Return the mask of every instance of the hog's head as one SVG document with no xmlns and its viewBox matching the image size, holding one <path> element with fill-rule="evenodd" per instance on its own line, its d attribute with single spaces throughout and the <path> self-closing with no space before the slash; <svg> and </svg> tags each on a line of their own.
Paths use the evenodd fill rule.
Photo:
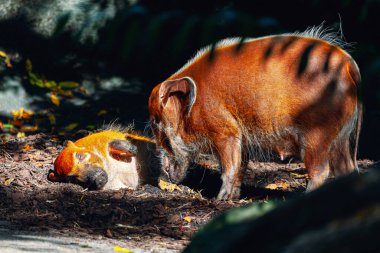
<svg viewBox="0 0 380 253">
<path fill-rule="evenodd" d="M 165 81 L 154 88 L 150 96 L 149 101 L 150 122 L 151 128 L 155 136 L 157 147 L 161 156 L 161 167 L 162 175 L 167 177 L 172 183 L 179 183 L 185 176 L 190 162 L 191 156 L 186 142 L 187 134 L 185 129 L 186 119 L 190 117 L 191 110 L 195 102 L 196 94 L 196 86 L 193 80 L 189 77 L 185 77 L 178 79 Z"/>
</svg>

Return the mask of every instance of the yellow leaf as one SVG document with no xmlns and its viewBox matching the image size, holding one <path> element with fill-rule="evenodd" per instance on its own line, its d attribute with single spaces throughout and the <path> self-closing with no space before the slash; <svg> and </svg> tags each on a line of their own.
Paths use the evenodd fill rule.
<svg viewBox="0 0 380 253">
<path fill-rule="evenodd" d="M 278 183 L 275 183 L 269 184 L 264 188 L 272 190 L 282 189 L 286 189 L 290 187 L 291 186 L 287 183 L 283 183 L 282 182 Z"/>
<path fill-rule="evenodd" d="M 290 175 L 296 178 L 305 178 L 306 176 L 306 174 L 301 174 L 293 172 L 291 172 Z"/>
<path fill-rule="evenodd" d="M 11 63 L 10 58 L 4 51 L 0 51 L 0 57 L 4 58 L 4 61 L 6 65 L 8 68 L 12 68 L 13 67 Z"/>
<path fill-rule="evenodd" d="M 31 150 L 31 146 L 27 144 L 26 144 L 22 147 L 22 151 L 25 152 L 29 152 L 27 151 Z"/>
<path fill-rule="evenodd" d="M 51 101 L 54 105 L 58 106 L 60 105 L 60 101 L 58 97 L 55 93 L 51 93 L 51 98 L 50 96 Z"/>
<path fill-rule="evenodd" d="M 26 119 L 31 118 L 31 117 L 34 113 L 30 111 L 25 110 L 24 108 L 20 108 L 19 111 L 12 111 L 11 113 L 14 118 L 14 120 L 19 119 Z"/>
<path fill-rule="evenodd" d="M 182 219 L 186 221 L 189 223 L 191 222 L 192 218 L 189 216 L 187 216 Z"/>
<path fill-rule="evenodd" d="M 287 183 L 277 183 L 272 184 L 268 184 L 265 188 L 270 190 L 285 189 L 289 188 L 291 186 Z"/>
<path fill-rule="evenodd" d="M 25 133 L 23 132 L 18 132 L 16 137 L 20 139 L 25 138 Z"/>
<path fill-rule="evenodd" d="M 174 184 L 161 180 L 160 179 L 158 186 L 159 184 L 159 188 L 163 190 L 167 190 L 169 192 L 174 192 L 172 191 L 177 190 L 181 192 L 183 191 L 177 186 L 179 185 Z"/>
<path fill-rule="evenodd" d="M 59 88 L 59 89 L 56 90 L 59 95 L 65 97 L 69 97 L 69 98 L 73 97 L 73 95 L 72 91 L 67 91 Z"/>
<path fill-rule="evenodd" d="M 97 116 L 102 116 L 107 114 L 109 112 L 107 110 L 103 109 L 104 110 L 100 110 L 97 114 Z"/>
<path fill-rule="evenodd" d="M 19 112 L 17 111 L 12 111 L 11 113 L 15 121 L 18 117 L 19 115 Z"/>
<path fill-rule="evenodd" d="M 10 186 L 10 185 L 14 180 L 14 178 L 11 178 L 7 179 L 4 183 L 5 186 Z"/>
<path fill-rule="evenodd" d="M 31 133 L 35 132 L 39 130 L 39 127 L 37 125 L 33 126 L 28 125 L 26 126 L 21 126 L 20 131 L 22 132 Z"/>
<path fill-rule="evenodd" d="M 114 251 L 126 253 L 134 253 L 132 251 L 127 248 L 124 248 L 117 246 L 113 248 Z"/>
<path fill-rule="evenodd" d="M 49 120 L 51 125 L 55 125 L 56 123 L 56 118 L 54 114 L 49 114 L 48 117 Z"/>
</svg>

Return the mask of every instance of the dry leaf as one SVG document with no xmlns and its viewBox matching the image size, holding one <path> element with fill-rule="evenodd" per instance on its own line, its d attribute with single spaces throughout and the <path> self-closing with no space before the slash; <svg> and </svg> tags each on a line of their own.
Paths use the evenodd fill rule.
<svg viewBox="0 0 380 253">
<path fill-rule="evenodd" d="M 172 191 L 177 190 L 181 192 L 183 191 L 179 188 L 179 186 L 175 184 L 174 184 L 161 180 L 160 179 L 158 186 L 159 184 L 159 188 L 163 190 L 167 190 L 169 192 L 174 192 Z"/>
<path fill-rule="evenodd" d="M 16 178 L 11 178 L 7 179 L 4 183 L 4 186 L 10 186 L 10 185 L 14 180 Z"/>
<path fill-rule="evenodd" d="M 54 114 L 49 114 L 48 117 L 49 121 L 51 125 L 55 125 L 56 123 L 56 118 Z"/>
<path fill-rule="evenodd" d="M 30 145 L 26 144 L 22 147 L 22 151 L 25 152 L 27 152 L 31 150 L 32 149 Z"/>
<path fill-rule="evenodd" d="M 293 172 L 291 172 L 290 175 L 298 179 L 299 178 L 305 178 L 306 176 L 306 174 L 301 174 Z"/>
<path fill-rule="evenodd" d="M 107 110 L 103 109 L 101 110 L 97 113 L 97 116 L 103 116 L 107 114 L 109 112 Z"/>
<path fill-rule="evenodd" d="M 18 132 L 16 137 L 19 139 L 21 139 L 25 138 L 25 133 L 23 132 Z"/>
<path fill-rule="evenodd" d="M 132 251 L 127 248 L 124 248 L 117 246 L 113 248 L 114 251 L 128 253 L 134 253 Z"/>
<path fill-rule="evenodd" d="M 12 111 L 11 113 L 14 118 L 14 120 L 21 119 L 28 119 L 32 117 L 34 113 L 30 111 L 25 110 L 24 108 L 20 108 L 19 111 Z"/>
<path fill-rule="evenodd" d="M 8 68 L 12 68 L 13 67 L 11 63 L 10 58 L 4 51 L 0 51 L 0 57 L 4 58 L 4 61 L 6 65 Z"/>
<path fill-rule="evenodd" d="M 291 186 L 287 183 L 279 182 L 281 183 L 275 183 L 269 184 L 264 188 L 272 190 L 282 189 L 286 189 L 290 187 Z"/>
<path fill-rule="evenodd" d="M 58 97 L 55 93 L 51 93 L 51 98 L 50 96 L 51 101 L 54 105 L 58 106 L 60 105 L 60 101 Z"/>
<path fill-rule="evenodd" d="M 33 133 L 39 130 L 39 128 L 36 124 L 35 126 L 25 125 L 26 126 L 21 126 L 20 131 L 22 132 Z"/>
<path fill-rule="evenodd" d="M 192 218 L 189 216 L 187 216 L 182 219 L 186 221 L 189 223 L 191 222 Z"/>
<path fill-rule="evenodd" d="M 68 124 L 66 127 L 65 125 L 65 130 L 67 131 L 71 131 L 78 127 L 79 124 L 77 123 L 72 123 Z"/>
</svg>

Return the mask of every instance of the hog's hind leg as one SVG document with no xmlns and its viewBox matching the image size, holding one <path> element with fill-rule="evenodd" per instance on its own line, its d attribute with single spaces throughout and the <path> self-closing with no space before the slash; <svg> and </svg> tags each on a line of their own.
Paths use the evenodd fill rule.
<svg viewBox="0 0 380 253">
<path fill-rule="evenodd" d="M 350 148 L 350 142 L 348 138 L 345 140 L 334 144 L 330 152 L 330 165 L 331 171 L 334 175 L 335 177 L 345 175 L 350 173 L 354 171 L 355 169 L 355 164 L 352 158 Z"/>
<path fill-rule="evenodd" d="M 305 145 L 305 149 L 304 162 L 310 178 L 306 189 L 308 192 L 313 190 L 319 187 L 325 182 L 329 175 L 330 170 L 329 161 L 329 150 L 333 139 L 332 135 L 325 132 L 321 130 L 317 130 L 307 134 L 305 137 L 306 142 Z"/>
</svg>

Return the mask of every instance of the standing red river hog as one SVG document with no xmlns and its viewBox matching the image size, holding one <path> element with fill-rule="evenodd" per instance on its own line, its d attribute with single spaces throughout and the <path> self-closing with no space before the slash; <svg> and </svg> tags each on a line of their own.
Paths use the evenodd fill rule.
<svg viewBox="0 0 380 253">
<path fill-rule="evenodd" d="M 214 154 L 220 162 L 222 185 L 217 198 L 221 200 L 238 198 L 245 165 L 251 159 L 276 148 L 300 157 L 304 162 L 310 179 L 307 186 L 307 191 L 317 189 L 327 178 L 330 171 L 336 176 L 342 175 L 352 172 L 357 166 L 356 159 L 357 145 L 361 119 L 361 106 L 358 100 L 357 91 L 360 80 L 360 73 L 357 65 L 350 55 L 339 46 L 339 40 L 336 35 L 323 30 L 322 26 L 318 26 L 301 33 L 277 35 L 245 40 L 235 38 L 222 40 L 213 47 L 207 47 L 199 51 L 196 56 L 169 78 L 155 87 L 150 95 L 149 104 L 151 127 L 156 139 L 157 146 L 161 147 L 162 173 L 167 175 L 172 182 L 177 183 L 184 179 L 189 163 L 205 153 Z"/>
</svg>

